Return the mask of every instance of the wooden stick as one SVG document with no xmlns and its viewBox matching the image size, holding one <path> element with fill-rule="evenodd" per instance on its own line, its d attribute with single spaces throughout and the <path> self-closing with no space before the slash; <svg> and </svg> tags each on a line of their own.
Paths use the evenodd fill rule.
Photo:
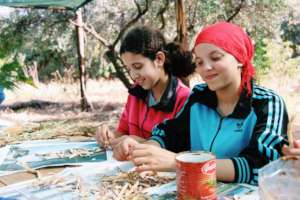
<svg viewBox="0 0 300 200">
<path fill-rule="evenodd" d="M 289 147 L 292 148 L 294 148 L 294 144 L 293 133 L 293 122 L 295 118 L 295 115 L 291 115 L 293 116 L 291 117 L 288 125 L 287 134 L 289 143 Z"/>
<path fill-rule="evenodd" d="M 36 176 L 36 178 L 40 179 L 42 177 L 40 172 L 38 170 L 34 169 L 33 169 L 29 166 L 27 162 L 22 161 L 21 163 L 20 161 L 21 166 L 26 170 L 26 172 L 30 173 Z"/>
</svg>

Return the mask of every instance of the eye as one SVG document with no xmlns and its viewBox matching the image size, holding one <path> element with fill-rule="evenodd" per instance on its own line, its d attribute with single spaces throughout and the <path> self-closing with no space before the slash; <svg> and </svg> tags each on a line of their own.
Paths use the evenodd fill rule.
<svg viewBox="0 0 300 200">
<path fill-rule="evenodd" d="M 220 57 L 212 57 L 211 59 L 214 61 L 218 61 L 222 58 Z"/>
<path fill-rule="evenodd" d="M 196 67 L 198 67 L 202 66 L 203 62 L 202 60 L 196 60 L 195 65 L 196 63 Z"/>
<path fill-rule="evenodd" d="M 144 66 L 141 64 L 134 64 L 133 67 L 133 69 L 138 70 L 142 68 Z"/>
<path fill-rule="evenodd" d="M 223 55 L 219 53 L 213 53 L 215 54 L 211 55 L 211 60 L 214 61 L 220 61 L 218 60 L 222 59 Z"/>
</svg>

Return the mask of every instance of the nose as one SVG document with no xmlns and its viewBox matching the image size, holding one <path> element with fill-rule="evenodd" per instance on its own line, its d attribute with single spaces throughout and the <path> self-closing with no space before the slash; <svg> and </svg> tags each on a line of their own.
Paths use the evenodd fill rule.
<svg viewBox="0 0 300 200">
<path fill-rule="evenodd" d="M 212 68 L 212 63 L 210 62 L 203 62 L 202 67 L 203 65 L 203 69 L 207 70 L 211 70 Z"/>
</svg>

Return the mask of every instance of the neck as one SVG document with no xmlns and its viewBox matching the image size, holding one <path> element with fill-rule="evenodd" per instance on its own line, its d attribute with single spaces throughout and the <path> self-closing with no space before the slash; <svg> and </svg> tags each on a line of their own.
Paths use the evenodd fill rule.
<svg viewBox="0 0 300 200">
<path fill-rule="evenodd" d="M 168 85 L 168 84 L 170 77 L 168 74 L 164 73 L 164 75 L 160 78 L 155 86 L 151 89 L 152 93 L 155 98 L 156 101 L 159 101 L 161 98 Z"/>
<path fill-rule="evenodd" d="M 239 85 L 235 85 L 237 86 L 232 86 L 227 88 L 221 89 L 223 90 L 216 91 L 216 93 L 218 101 L 218 109 L 221 115 L 226 116 L 232 113 L 240 97 L 239 92 Z"/>
</svg>

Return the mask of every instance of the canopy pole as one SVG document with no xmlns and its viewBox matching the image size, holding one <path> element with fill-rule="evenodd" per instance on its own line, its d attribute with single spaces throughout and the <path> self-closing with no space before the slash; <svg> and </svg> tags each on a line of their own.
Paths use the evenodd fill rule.
<svg viewBox="0 0 300 200">
<path fill-rule="evenodd" d="M 86 77 L 85 64 L 84 45 L 84 31 L 82 27 L 83 26 L 82 13 L 81 8 L 79 8 L 76 12 L 76 23 L 77 25 L 75 26 L 76 30 L 77 42 L 78 62 L 79 68 L 80 84 L 81 98 L 81 110 L 83 111 L 87 111 L 90 109 L 94 110 L 92 104 L 88 102 L 86 92 Z"/>
</svg>

